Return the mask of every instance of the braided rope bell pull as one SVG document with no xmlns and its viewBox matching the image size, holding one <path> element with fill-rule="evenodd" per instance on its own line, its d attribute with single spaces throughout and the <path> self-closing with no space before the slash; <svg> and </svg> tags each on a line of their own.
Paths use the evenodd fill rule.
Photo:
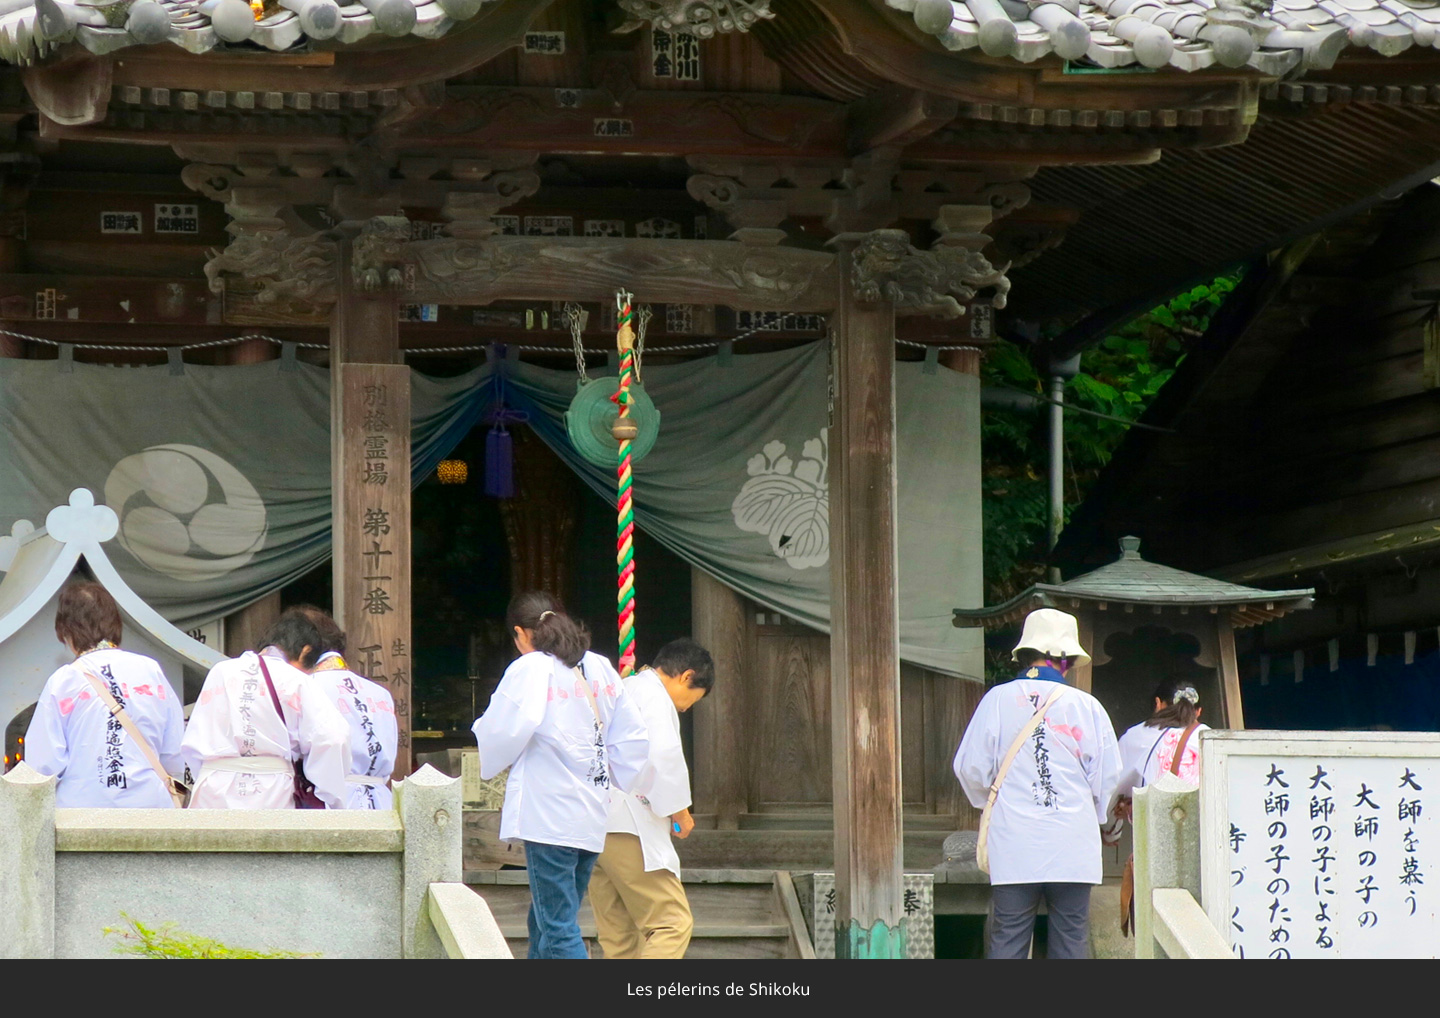
<svg viewBox="0 0 1440 1018">
<path fill-rule="evenodd" d="M 630 389 L 635 369 L 635 344 L 633 295 L 621 290 L 616 296 L 618 325 L 617 342 L 620 357 L 618 390 L 613 398 L 618 408 L 618 415 L 612 427 L 612 434 L 618 442 L 617 475 L 617 532 L 619 671 L 622 678 L 632 675 L 636 667 L 633 540 L 634 524 L 632 480 L 631 444 L 638 435 L 638 428 L 630 415 L 631 405 Z"/>
</svg>

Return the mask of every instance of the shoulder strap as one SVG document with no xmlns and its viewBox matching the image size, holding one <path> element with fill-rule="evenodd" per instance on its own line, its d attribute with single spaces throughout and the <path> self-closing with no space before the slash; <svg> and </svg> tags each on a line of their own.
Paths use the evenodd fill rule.
<svg viewBox="0 0 1440 1018">
<path fill-rule="evenodd" d="M 982 872 L 989 873 L 987 844 L 990 817 L 1005 777 L 1021 747 L 1031 736 L 1055 702 L 1070 688 L 1061 684 L 1050 695 L 1020 730 L 1003 759 L 988 793 L 987 801 L 982 811 L 977 841 L 977 863 Z"/>
<path fill-rule="evenodd" d="M 269 672 L 262 654 L 257 654 L 260 669 L 264 678 L 272 703 L 276 710 L 283 727 L 287 729 L 286 736 L 286 744 L 289 742 L 288 724 L 275 686 Z"/>
<path fill-rule="evenodd" d="M 1178 776 L 1184 750 L 1190 737 L 1198 726 L 1199 721 L 1191 723 L 1184 731 L 1178 742 L 1169 771 L 1173 775 Z"/>
<path fill-rule="evenodd" d="M 110 691 L 102 679 L 89 670 L 82 667 L 80 672 L 105 703 L 110 714 L 120 724 L 143 754 L 150 766 L 161 780 L 162 785 L 172 798 L 177 808 L 184 808 L 184 795 L 176 791 L 174 780 L 165 769 L 154 749 Z"/>
<path fill-rule="evenodd" d="M 1031 736 L 1051 707 L 1068 688 L 1060 684 L 1036 711 L 1021 729 L 1012 743 L 1003 759 L 989 793 L 990 802 L 994 802 L 1011 765 L 1022 746 Z"/>
<path fill-rule="evenodd" d="M 1140 769 L 1140 787 L 1147 785 L 1146 772 L 1147 774 L 1149 764 L 1160 744 L 1168 733 L 1169 729 L 1162 729 L 1160 734 L 1153 743 L 1152 747 Z"/>
<path fill-rule="evenodd" d="M 578 665 L 573 668 L 594 715 L 597 726 L 603 735 L 603 723 L 600 716 L 596 699 L 582 668 Z"/>
</svg>

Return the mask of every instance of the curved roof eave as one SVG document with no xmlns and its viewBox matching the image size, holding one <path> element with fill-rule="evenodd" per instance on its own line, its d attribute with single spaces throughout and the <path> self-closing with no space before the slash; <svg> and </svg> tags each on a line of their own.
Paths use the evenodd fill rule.
<svg viewBox="0 0 1440 1018">
<path fill-rule="evenodd" d="M 51 510 L 44 528 L 13 536 L 13 557 L 7 552 L 8 568 L 0 582 L 0 644 L 11 637 L 44 608 L 65 583 L 83 556 L 96 578 L 115 599 L 123 614 L 152 638 L 194 666 L 207 671 L 224 658 L 223 654 L 189 637 L 155 611 L 124 582 L 100 545 L 117 533 L 118 519 L 109 507 L 96 506 L 88 489 L 75 489 L 68 505 Z"/>
<path fill-rule="evenodd" d="M 1329 69 L 1347 48 L 1367 49 L 1385 56 L 1394 56 L 1415 46 L 1430 48 L 1440 43 L 1440 6 L 1393 0 L 1157 0 L 871 0 L 875 4 L 912 15 L 918 29 L 956 53 L 977 48 L 991 57 L 1006 57 L 1027 63 L 1052 53 L 1100 69 L 1171 67 L 1190 72 L 1210 67 L 1251 68 L 1275 77 L 1297 68 Z"/>
</svg>

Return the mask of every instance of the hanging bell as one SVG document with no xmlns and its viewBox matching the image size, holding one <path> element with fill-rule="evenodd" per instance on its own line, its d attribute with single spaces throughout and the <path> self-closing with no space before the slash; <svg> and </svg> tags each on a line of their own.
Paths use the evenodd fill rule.
<svg viewBox="0 0 1440 1018">
<path fill-rule="evenodd" d="M 487 496 L 498 498 L 511 498 L 515 496 L 513 465 L 513 439 L 507 430 L 498 424 L 486 435 L 485 480 L 484 491 Z"/>
<path fill-rule="evenodd" d="M 618 442 L 615 431 L 619 418 L 614 398 L 618 389 L 619 379 L 612 376 L 581 383 L 564 416 L 568 436 L 575 451 L 589 463 L 611 469 L 615 467 Z M 655 444 L 662 417 L 641 383 L 633 383 L 629 389 L 630 409 L 628 420 L 634 429 L 631 452 L 632 462 L 637 463 L 645 457 Z"/>
</svg>

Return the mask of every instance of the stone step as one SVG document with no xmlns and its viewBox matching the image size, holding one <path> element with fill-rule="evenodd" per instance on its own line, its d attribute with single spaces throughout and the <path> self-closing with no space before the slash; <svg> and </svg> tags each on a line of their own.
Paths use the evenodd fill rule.
<svg viewBox="0 0 1440 1018">
<path fill-rule="evenodd" d="M 719 938 L 701 937 L 698 933 L 692 938 L 685 955 L 685 960 L 700 959 L 778 959 L 790 957 L 787 938 L 762 937 L 752 938 Z M 528 951 L 528 938 L 506 938 L 515 959 L 525 959 Z M 586 945 L 592 959 L 604 958 L 597 942 L 587 936 Z"/>
<path fill-rule="evenodd" d="M 685 889 L 696 923 L 687 958 L 778 958 L 791 956 L 790 929 L 775 892 L 773 872 L 752 870 L 701 869 L 685 873 Z M 517 958 L 524 958 L 528 944 L 527 916 L 531 898 L 524 870 L 486 871 L 488 879 L 471 885 L 485 900 Z M 578 918 L 582 936 L 586 939 L 592 957 L 601 957 L 592 911 L 588 898 L 582 904 Z"/>
<path fill-rule="evenodd" d="M 834 846 L 834 831 L 827 826 L 816 830 L 724 830 L 695 828 L 689 838 L 676 844 L 683 872 L 695 868 L 721 869 L 736 868 L 808 872 L 833 870 Z M 932 870 L 943 858 L 942 846 L 950 829 L 919 830 L 907 826 L 903 840 L 903 867 L 908 871 Z"/>
</svg>

